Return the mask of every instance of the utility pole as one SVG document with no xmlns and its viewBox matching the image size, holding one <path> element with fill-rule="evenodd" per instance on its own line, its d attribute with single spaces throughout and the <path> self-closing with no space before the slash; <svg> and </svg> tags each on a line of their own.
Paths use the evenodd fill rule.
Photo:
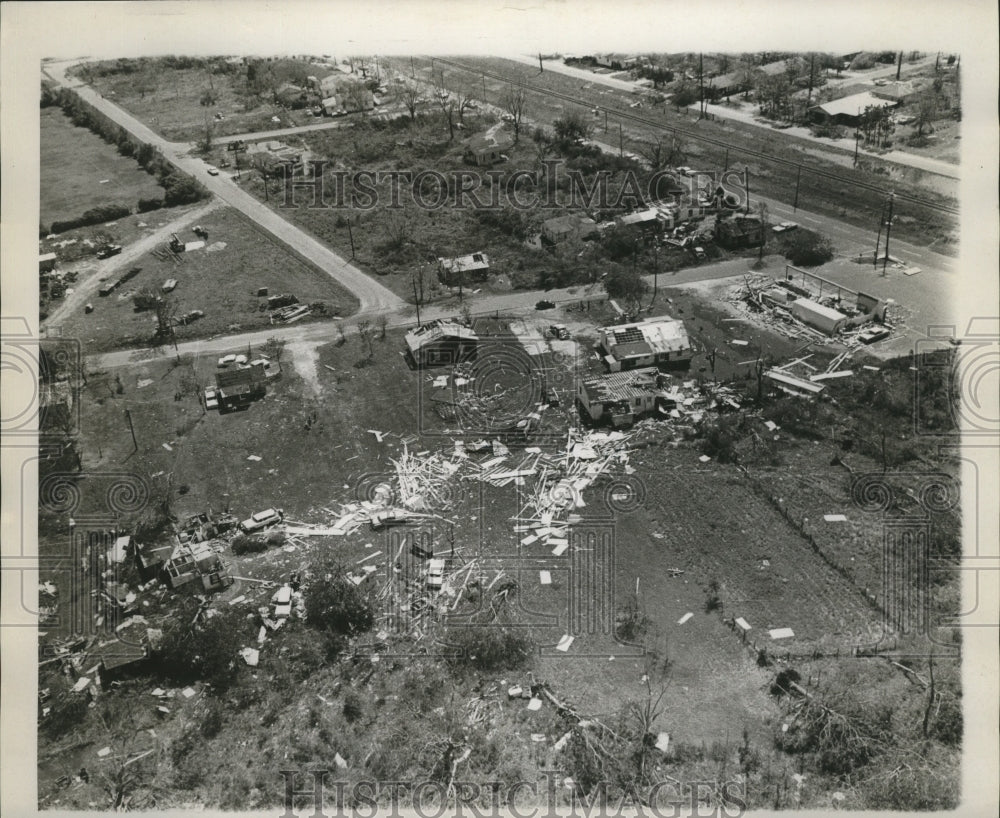
<svg viewBox="0 0 1000 818">
<path fill-rule="evenodd" d="M 482 75 L 482 84 L 483 94 L 482 99 L 484 104 L 487 104 L 486 93 L 485 72 Z"/>
<path fill-rule="evenodd" d="M 900 80 L 901 74 L 901 68 L 903 56 L 903 51 L 900 51 L 898 56 L 896 76 L 895 78 L 897 82 Z"/>
<path fill-rule="evenodd" d="M 268 175 L 265 169 L 262 166 L 260 169 L 264 182 L 265 194 L 265 201 L 269 203 Z"/>
<path fill-rule="evenodd" d="M 855 148 L 853 160 L 854 167 L 857 167 L 859 150 L 860 130 L 859 128 L 856 128 L 855 135 Z M 859 118 L 860 116 L 860 108 L 859 110 Z"/>
<path fill-rule="evenodd" d="M 810 56 L 810 70 L 808 84 L 808 90 L 806 108 L 806 116 L 808 116 L 808 110 L 810 106 L 812 93 L 813 92 L 814 78 L 815 51 Z"/>
<path fill-rule="evenodd" d="M 793 206 L 793 212 L 797 210 L 797 205 L 799 194 L 799 190 L 802 167 L 800 163 L 797 167 L 797 172 L 796 183 Z"/>
<path fill-rule="evenodd" d="M 619 133 L 620 153 L 620 157 L 623 157 L 623 128 L 621 123 L 619 123 Z"/>
<path fill-rule="evenodd" d="M 888 217 L 886 223 L 886 238 L 885 253 L 883 261 L 882 275 L 885 276 L 889 253 L 889 245 L 891 230 L 891 226 L 893 215 L 894 193 L 890 192 L 888 203 Z"/>
<path fill-rule="evenodd" d="M 724 168 L 724 172 L 728 170 L 729 148 L 727 147 L 725 151 Z"/>
<path fill-rule="evenodd" d="M 351 218 L 349 215 L 347 219 L 347 224 L 349 233 L 349 237 L 351 248 L 351 258 L 354 259 L 355 257 L 355 247 L 353 239 L 353 233 L 351 223 Z"/>
<path fill-rule="evenodd" d="M 881 233 L 885 222 L 886 210 L 885 203 L 883 206 L 879 219 L 879 224 L 877 236 L 876 246 L 873 257 L 873 272 L 877 271 L 878 254 L 881 243 Z"/>
<path fill-rule="evenodd" d="M 544 71 L 542 56 L 540 52 L 539 52 L 538 56 L 539 64 L 539 73 L 543 73 Z"/>
<path fill-rule="evenodd" d="M 703 59 L 703 54 L 699 54 L 699 120 L 704 118 L 705 106 L 704 94 Z"/>
<path fill-rule="evenodd" d="M 410 59 L 411 69 L 411 78 L 415 78 L 415 73 L 413 57 L 411 55 Z"/>
<path fill-rule="evenodd" d="M 604 130 L 606 134 L 609 128 L 608 121 L 608 113 L 607 109 L 605 109 L 604 114 L 604 120 L 605 118 L 604 126 Z"/>
<path fill-rule="evenodd" d="M 749 215 L 750 209 L 750 175 L 749 166 L 745 170 L 745 178 L 746 200 L 746 204 L 745 213 Z"/>
</svg>

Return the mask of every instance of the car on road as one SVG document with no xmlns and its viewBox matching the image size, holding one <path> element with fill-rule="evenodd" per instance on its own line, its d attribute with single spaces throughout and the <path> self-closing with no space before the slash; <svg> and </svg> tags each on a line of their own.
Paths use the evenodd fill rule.
<svg viewBox="0 0 1000 818">
<path fill-rule="evenodd" d="M 217 168 L 213 167 L 209 167 L 207 171 L 209 175 L 214 176 L 218 176 L 220 172 Z"/>
<path fill-rule="evenodd" d="M 251 533 L 263 530 L 279 523 L 283 520 L 283 509 L 278 509 L 270 508 L 257 513 L 239 523 L 239 530 L 244 533 Z"/>
<path fill-rule="evenodd" d="M 121 253 L 123 249 L 121 245 L 105 245 L 98 250 L 96 254 L 97 258 L 102 260 Z"/>
<path fill-rule="evenodd" d="M 549 300 L 543 300 L 536 302 L 535 307 L 536 310 L 546 310 L 555 308 L 555 303 Z"/>
<path fill-rule="evenodd" d="M 798 226 L 798 224 L 793 222 L 786 221 L 778 224 L 773 227 L 772 230 L 773 233 L 780 233 L 790 231 L 796 229 Z"/>
</svg>

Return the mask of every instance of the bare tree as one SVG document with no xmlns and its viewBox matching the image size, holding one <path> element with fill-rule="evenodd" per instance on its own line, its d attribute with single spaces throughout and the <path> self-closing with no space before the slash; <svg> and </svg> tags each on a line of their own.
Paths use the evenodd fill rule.
<svg viewBox="0 0 1000 818">
<path fill-rule="evenodd" d="M 917 137 L 922 136 L 925 128 L 930 127 L 937 116 L 938 110 L 938 99 L 937 94 L 932 91 L 926 91 L 919 97 L 915 117 L 915 124 L 917 128 Z"/>
<path fill-rule="evenodd" d="M 368 351 L 368 360 L 374 358 L 373 341 L 373 328 L 371 322 L 367 320 L 361 320 L 356 327 L 356 331 L 358 336 L 366 347 Z"/>
<path fill-rule="evenodd" d="M 417 108 L 421 100 L 419 88 L 415 85 L 406 82 L 401 88 L 399 92 L 399 98 L 410 116 L 411 122 L 415 121 Z"/>
<path fill-rule="evenodd" d="M 456 109 L 456 100 L 445 86 L 444 73 L 440 72 L 437 76 L 434 83 L 434 91 L 435 101 L 445 116 L 448 125 L 449 133 L 449 139 L 454 141 L 454 113 Z"/>
<path fill-rule="evenodd" d="M 420 316 L 420 307 L 425 301 L 426 269 L 424 265 L 421 265 L 411 272 L 411 281 L 417 313 L 417 324 L 421 325 Z"/>
<path fill-rule="evenodd" d="M 379 316 L 377 320 L 377 326 L 379 334 L 379 340 L 384 341 L 386 337 L 388 321 L 387 315 L 383 312 Z"/>
<path fill-rule="evenodd" d="M 472 108 L 474 104 L 473 100 L 474 98 L 473 90 L 470 86 L 462 84 L 454 92 L 457 113 L 459 122 L 464 122 L 464 112 Z"/>
<path fill-rule="evenodd" d="M 514 131 L 514 139 L 515 143 L 519 141 L 519 134 L 526 107 L 526 91 L 522 81 L 516 85 L 510 84 L 500 99 L 500 106 L 510 118 Z"/>
</svg>

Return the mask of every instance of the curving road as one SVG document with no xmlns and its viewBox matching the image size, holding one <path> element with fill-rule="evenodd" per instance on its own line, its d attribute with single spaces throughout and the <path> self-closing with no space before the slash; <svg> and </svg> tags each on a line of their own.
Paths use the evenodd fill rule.
<svg viewBox="0 0 1000 818">
<path fill-rule="evenodd" d="M 293 225 L 238 186 L 227 175 L 211 176 L 207 174 L 208 165 L 201 159 L 190 155 L 191 144 L 168 142 L 134 117 L 78 80 L 67 76 L 66 72 L 76 61 L 61 63 L 50 62 L 43 65 L 44 72 L 59 85 L 72 89 L 82 98 L 140 140 L 158 149 L 168 161 L 195 178 L 222 201 L 241 212 L 288 247 L 334 279 L 359 299 L 359 312 L 372 314 L 405 307 L 404 300 L 335 253 L 305 231 Z"/>
</svg>

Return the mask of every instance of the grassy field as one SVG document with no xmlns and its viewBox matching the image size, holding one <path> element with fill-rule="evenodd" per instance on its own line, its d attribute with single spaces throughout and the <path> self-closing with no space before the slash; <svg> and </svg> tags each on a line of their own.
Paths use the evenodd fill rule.
<svg viewBox="0 0 1000 818">
<path fill-rule="evenodd" d="M 116 348 L 147 345 L 155 327 L 155 315 L 152 311 L 135 312 L 132 299 L 135 293 L 150 290 L 159 294 L 165 280 L 172 278 L 178 282 L 175 290 L 167 296 L 179 316 L 195 309 L 204 310 L 204 317 L 176 330 L 177 341 L 213 336 L 223 332 L 259 329 L 269 326 L 269 313 L 259 309 L 262 300 L 256 297 L 257 288 L 267 287 L 270 294 L 292 293 L 304 304 L 324 303 L 327 316 L 346 315 L 356 308 L 356 300 L 332 279 L 294 256 L 234 211 L 218 209 L 200 225 L 208 231 L 209 239 L 205 247 L 182 255 L 180 263 L 149 253 L 136 263 L 143 269 L 121 289 L 104 298 L 93 298 L 95 311 L 88 315 L 81 310 L 66 321 L 63 332 L 81 339 L 88 352 L 104 351 Z M 190 232 L 181 237 L 183 241 L 195 241 L 198 237 Z"/>
<path fill-rule="evenodd" d="M 40 167 L 40 220 L 44 225 L 78 216 L 89 209 L 103 204 L 120 203 L 135 211 L 139 198 L 162 198 L 163 188 L 132 159 L 121 156 L 115 149 L 86 128 L 74 126 L 68 117 L 56 105 L 41 108 Z"/>
<path fill-rule="evenodd" d="M 247 92 L 245 66 L 232 65 L 220 60 L 167 61 L 162 58 L 98 62 L 77 70 L 101 93 L 136 116 L 169 141 L 194 141 L 204 139 L 207 127 L 217 137 L 293 126 L 317 121 L 305 110 L 291 111 L 269 102 L 269 96 L 258 97 Z M 311 75 L 321 79 L 331 73 L 332 69 L 299 60 L 287 59 L 274 62 L 275 75 L 281 80 Z M 210 106 L 201 104 L 206 91 L 216 98 Z M 216 111 L 225 117 L 221 120 L 213 119 Z M 278 123 L 271 121 L 276 115 L 281 119 Z"/>
<path fill-rule="evenodd" d="M 645 118 L 663 123 L 655 129 L 623 119 L 622 124 L 625 148 L 649 139 L 654 130 L 659 135 L 674 131 L 682 141 L 688 164 L 721 168 L 728 157 L 729 167 L 747 165 L 759 194 L 789 201 L 796 183 L 796 168 L 758 158 L 740 156 L 739 146 L 787 160 L 788 144 L 799 144 L 810 149 L 817 145 L 776 132 L 770 133 L 729 120 L 696 120 L 691 112 L 676 112 L 672 107 L 643 108 L 638 112 Z M 611 109 L 608 134 L 603 133 L 603 120 L 595 120 L 595 138 L 617 145 L 619 127 L 614 116 L 615 109 L 631 114 L 628 97 L 619 91 L 552 72 L 539 75 L 524 65 L 499 58 L 463 58 L 458 62 L 473 68 L 472 72 L 451 71 L 452 82 L 482 81 L 474 69 L 483 69 L 508 77 L 523 77 L 529 84 L 572 95 L 578 104 L 528 91 L 527 118 L 547 124 L 571 111 L 578 111 L 598 105 Z M 798 206 L 860 225 L 876 224 L 886 196 L 849 185 L 842 184 L 808 173 L 810 167 L 835 172 L 847 179 L 856 178 L 869 184 L 883 184 L 885 176 L 847 169 L 814 156 L 804 155 Z M 901 202 L 899 212 L 915 220 L 901 229 L 904 240 L 945 253 L 955 253 L 954 221 L 936 209 Z M 495 104 L 509 83 L 485 77 L 488 100 Z M 911 193 L 926 199 L 934 199 L 918 187 L 896 179 L 895 191 Z M 729 151 L 703 141 L 699 137 L 721 140 L 737 147 Z M 417 64 L 425 79 L 430 77 L 430 63 L 425 60 Z"/>
</svg>

